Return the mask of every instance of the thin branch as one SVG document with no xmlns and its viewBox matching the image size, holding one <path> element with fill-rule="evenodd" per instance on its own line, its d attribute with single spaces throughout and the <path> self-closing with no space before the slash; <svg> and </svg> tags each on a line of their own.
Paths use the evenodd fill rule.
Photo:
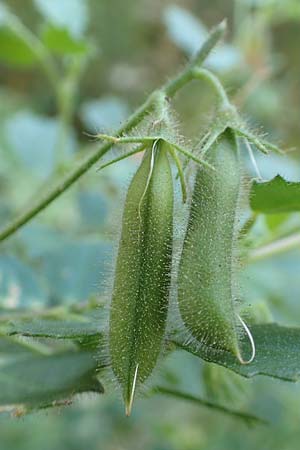
<svg viewBox="0 0 300 450">
<path fill-rule="evenodd" d="M 248 424 L 252 424 L 256 423 L 261 424 L 267 424 L 266 421 L 256 416 L 243 412 L 237 411 L 209 401 L 192 395 L 187 393 L 172 389 L 167 388 L 165 387 L 159 386 L 154 390 L 161 394 L 175 397 L 180 399 L 189 401 L 197 404 L 220 412 L 228 415 L 228 414 L 242 420 Z"/>
<path fill-rule="evenodd" d="M 281 254 L 296 248 L 300 248 L 300 233 L 292 235 L 273 242 L 271 243 L 255 249 L 251 251 L 249 257 L 248 262 L 255 262 L 260 260 L 269 258 L 276 255 Z"/>
<path fill-rule="evenodd" d="M 233 109 L 233 108 L 230 103 L 225 90 L 220 81 L 213 73 L 205 69 L 202 69 L 196 68 L 193 70 L 194 78 L 199 80 L 203 80 L 210 84 L 213 89 L 218 97 L 220 103 L 223 108 Z"/>
<path fill-rule="evenodd" d="M 186 67 L 183 71 L 164 85 L 161 89 L 156 91 L 150 95 L 143 105 L 136 110 L 116 133 L 116 136 L 121 136 L 128 133 L 140 123 L 148 114 L 152 112 L 155 105 L 162 95 L 166 97 L 173 97 L 177 91 L 194 78 L 193 70 L 201 65 L 211 51 L 217 44 L 224 35 L 226 28 L 225 22 L 223 22 L 212 30 L 207 39 L 195 57 Z M 110 142 L 102 144 L 101 147 L 90 155 L 74 169 L 55 187 L 43 198 L 37 203 L 31 207 L 20 216 L 5 227 L 0 233 L 0 241 L 4 240 L 13 234 L 48 206 L 83 175 L 111 149 L 113 143 Z"/>
<path fill-rule="evenodd" d="M 207 57 L 218 43 L 223 37 L 225 33 L 226 29 L 226 22 L 224 19 L 218 26 L 213 29 L 199 51 L 187 66 L 185 70 L 179 74 L 176 78 L 170 80 L 166 85 L 164 89 L 167 96 L 172 97 L 180 89 L 190 81 L 194 79 L 193 69 L 201 66 Z"/>
</svg>

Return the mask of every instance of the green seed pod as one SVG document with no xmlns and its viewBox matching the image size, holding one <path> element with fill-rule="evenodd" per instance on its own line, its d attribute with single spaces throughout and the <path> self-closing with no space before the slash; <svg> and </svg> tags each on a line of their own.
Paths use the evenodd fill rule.
<svg viewBox="0 0 300 450">
<path fill-rule="evenodd" d="M 217 142 L 207 153 L 207 161 L 215 167 L 216 173 L 202 168 L 197 170 L 188 224 L 179 267 L 178 280 L 178 302 L 181 315 L 185 326 L 196 340 L 207 346 L 232 352 L 242 361 L 239 350 L 237 322 L 238 318 L 247 332 L 249 331 L 244 323 L 235 312 L 234 303 L 236 296 L 235 288 L 237 235 L 236 224 L 241 186 L 241 172 L 238 147 L 234 133 L 228 128 L 219 138 Z"/>
<path fill-rule="evenodd" d="M 122 388 L 126 409 L 126 415 L 130 415 L 135 388 L 146 380 L 152 372 L 159 356 L 166 323 L 170 287 L 172 252 L 173 218 L 173 191 L 172 174 L 167 154 L 163 142 L 159 140 L 154 143 L 152 148 L 147 149 L 142 162 L 131 182 L 128 191 L 123 214 L 122 229 L 116 265 L 110 315 L 109 344 L 112 368 Z"/>
</svg>

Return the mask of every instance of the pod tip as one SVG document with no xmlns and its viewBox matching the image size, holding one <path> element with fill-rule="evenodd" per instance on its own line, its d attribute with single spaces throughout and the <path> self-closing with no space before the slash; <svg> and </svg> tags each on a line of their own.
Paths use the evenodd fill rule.
<svg viewBox="0 0 300 450">
<path fill-rule="evenodd" d="M 129 395 L 127 399 L 125 401 L 125 413 L 128 418 L 131 414 L 132 407 L 135 393 L 137 379 L 138 369 L 139 365 L 137 363 L 135 370 L 132 385 L 130 389 Z"/>
<path fill-rule="evenodd" d="M 131 414 L 132 405 L 128 403 L 125 405 L 125 413 L 126 417 L 129 417 Z"/>
<path fill-rule="evenodd" d="M 250 343 L 252 353 L 250 359 L 246 360 L 244 360 L 239 350 L 238 349 L 237 356 L 237 357 L 240 363 L 244 365 L 250 364 L 254 360 L 256 353 L 256 349 L 254 340 L 251 332 L 246 324 L 242 318 L 241 318 L 238 313 L 237 316 L 243 327 L 246 333 Z"/>
</svg>

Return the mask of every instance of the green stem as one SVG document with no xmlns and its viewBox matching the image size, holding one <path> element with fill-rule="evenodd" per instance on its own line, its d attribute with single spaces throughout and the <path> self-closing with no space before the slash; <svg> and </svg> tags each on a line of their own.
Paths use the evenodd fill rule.
<svg viewBox="0 0 300 450">
<path fill-rule="evenodd" d="M 179 89 L 193 79 L 194 75 L 194 69 L 202 64 L 210 52 L 224 35 L 226 27 L 225 23 L 223 22 L 212 31 L 194 59 L 190 62 L 184 70 L 168 82 L 160 89 L 151 94 L 148 98 L 129 118 L 120 129 L 116 133 L 116 137 L 128 133 L 140 123 L 148 114 L 152 112 L 158 99 L 162 94 L 166 97 L 173 97 Z M 113 143 L 109 142 L 101 145 L 101 147 L 90 155 L 74 169 L 56 186 L 42 199 L 5 227 L 0 233 L 0 241 L 4 240 L 13 234 L 48 206 L 83 175 L 112 148 Z"/>
<path fill-rule="evenodd" d="M 161 386 L 156 387 L 154 392 L 184 400 L 189 401 L 202 406 L 218 411 L 222 413 L 228 414 L 244 421 L 247 423 L 255 423 L 266 424 L 266 421 L 258 417 L 248 413 L 237 411 L 209 401 L 192 395 L 184 392 L 168 388 Z"/>
<path fill-rule="evenodd" d="M 286 237 L 263 246 L 255 249 L 251 251 L 249 257 L 248 262 L 254 262 L 272 257 L 300 247 L 300 233 L 296 233 L 296 234 Z"/>
<path fill-rule="evenodd" d="M 193 69 L 201 66 L 205 60 L 212 50 L 223 37 L 225 33 L 226 29 L 226 21 L 222 21 L 217 27 L 213 29 L 199 51 L 183 71 L 176 77 L 172 79 L 165 85 L 164 90 L 167 96 L 172 97 L 175 93 L 189 82 L 194 79 Z"/>
<path fill-rule="evenodd" d="M 207 70 L 203 69 L 196 68 L 194 69 L 193 70 L 193 77 L 194 79 L 203 80 L 211 85 L 217 96 L 223 109 L 227 109 L 227 108 L 231 110 L 233 108 L 231 104 L 230 103 L 225 90 L 220 81 L 213 73 Z"/>
</svg>

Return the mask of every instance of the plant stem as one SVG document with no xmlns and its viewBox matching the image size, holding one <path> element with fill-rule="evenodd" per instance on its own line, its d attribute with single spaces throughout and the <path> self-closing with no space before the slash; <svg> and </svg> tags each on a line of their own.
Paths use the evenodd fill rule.
<svg viewBox="0 0 300 450">
<path fill-rule="evenodd" d="M 220 81 L 213 73 L 207 70 L 203 69 L 195 68 L 193 71 L 194 79 L 203 80 L 209 83 L 212 87 L 218 97 L 219 100 L 221 105 L 224 109 L 227 108 L 232 108 L 232 106 L 231 106 L 225 90 Z"/>
<path fill-rule="evenodd" d="M 161 386 L 156 386 L 155 391 L 161 394 L 192 402 L 199 405 L 212 409 L 216 410 L 223 413 L 231 415 L 244 421 L 249 424 L 254 423 L 266 424 L 267 422 L 264 420 L 251 414 L 234 410 L 223 406 L 195 396 L 181 391 L 176 390 Z"/>
<path fill-rule="evenodd" d="M 194 79 L 193 69 L 201 66 L 205 60 L 212 50 L 222 38 L 224 36 L 226 29 L 226 21 L 222 21 L 218 26 L 213 29 L 199 51 L 182 72 L 176 77 L 172 79 L 167 83 L 163 89 L 166 95 L 172 97 L 180 89 L 190 81 Z"/>
<path fill-rule="evenodd" d="M 296 248 L 300 246 L 300 232 L 273 242 L 253 250 L 250 253 L 248 261 L 250 262 L 254 262 L 268 258 L 288 251 Z"/>
<path fill-rule="evenodd" d="M 148 114 L 152 112 L 155 105 L 162 95 L 166 97 L 173 97 L 177 91 L 194 78 L 194 69 L 200 66 L 211 51 L 224 35 L 226 28 L 225 22 L 223 22 L 213 29 L 195 57 L 186 67 L 183 71 L 164 85 L 160 90 L 154 91 L 148 98 L 129 118 L 117 132 L 115 136 L 121 136 L 129 132 L 139 124 Z M 14 233 L 20 228 L 27 223 L 50 204 L 65 191 L 94 165 L 101 158 L 108 152 L 114 143 L 109 142 L 101 145 L 101 147 L 90 155 L 74 169 L 56 186 L 42 199 L 5 227 L 0 233 L 0 241 L 3 241 Z"/>
</svg>

